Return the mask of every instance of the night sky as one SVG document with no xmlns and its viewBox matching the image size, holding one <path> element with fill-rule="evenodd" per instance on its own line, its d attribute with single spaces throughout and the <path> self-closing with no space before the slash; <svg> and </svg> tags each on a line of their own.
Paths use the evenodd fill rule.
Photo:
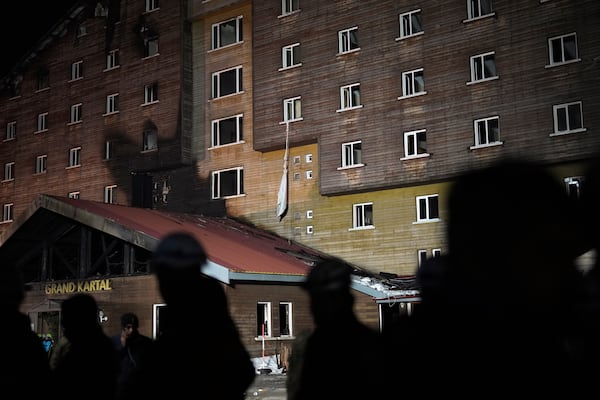
<svg viewBox="0 0 600 400">
<path fill-rule="evenodd" d="M 2 41 L 2 51 L 0 59 L 0 76 L 4 76 L 41 38 L 55 23 L 59 21 L 76 2 L 75 0 L 61 0 L 36 2 L 23 0 L 3 0 L 0 11 L 0 25 Z"/>
</svg>

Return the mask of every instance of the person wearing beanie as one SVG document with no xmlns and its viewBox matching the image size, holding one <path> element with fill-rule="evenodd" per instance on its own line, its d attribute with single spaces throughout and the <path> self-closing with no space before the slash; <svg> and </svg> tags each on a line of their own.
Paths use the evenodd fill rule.
<svg viewBox="0 0 600 400">
<path fill-rule="evenodd" d="M 119 382 L 125 379 L 126 376 L 139 365 L 145 352 L 149 351 L 152 340 L 150 337 L 143 335 L 139 332 L 139 320 L 136 314 L 128 311 L 121 316 L 121 333 L 112 337 L 113 343 L 120 355 L 121 363 Z"/>
<path fill-rule="evenodd" d="M 202 244 L 193 236 L 185 232 L 174 232 L 159 240 L 151 261 L 151 268 L 157 279 L 160 293 L 166 305 L 165 312 L 161 314 L 160 333 L 153 343 L 150 353 L 140 367 L 122 386 L 118 399 L 144 398 L 189 397 L 190 393 L 197 393 L 201 397 L 229 400 L 243 400 L 247 389 L 254 380 L 256 373 L 248 352 L 241 341 L 237 328 L 229 312 L 226 295 L 221 283 L 201 272 L 208 259 Z"/>
</svg>

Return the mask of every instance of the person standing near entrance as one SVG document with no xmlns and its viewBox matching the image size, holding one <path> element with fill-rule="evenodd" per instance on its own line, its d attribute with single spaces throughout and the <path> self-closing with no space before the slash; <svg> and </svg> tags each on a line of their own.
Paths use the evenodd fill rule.
<svg viewBox="0 0 600 400">
<path fill-rule="evenodd" d="M 120 354 L 121 364 L 119 383 L 140 364 L 143 354 L 149 350 L 152 340 L 150 337 L 143 335 L 139 332 L 139 320 L 136 314 L 128 312 L 121 316 L 121 331 L 119 335 L 116 335 L 111 338 L 115 347 Z"/>
</svg>

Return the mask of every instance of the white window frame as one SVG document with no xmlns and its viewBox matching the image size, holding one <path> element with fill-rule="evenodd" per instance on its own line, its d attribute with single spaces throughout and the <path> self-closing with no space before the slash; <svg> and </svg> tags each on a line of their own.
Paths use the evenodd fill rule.
<svg viewBox="0 0 600 400">
<path fill-rule="evenodd" d="M 143 105 L 146 105 L 158 102 L 158 83 L 155 82 L 150 84 L 144 85 L 144 101 Z"/>
<path fill-rule="evenodd" d="M 282 47 L 282 66 L 279 71 L 300 66 L 303 64 L 300 61 L 300 43 L 295 43 Z"/>
<path fill-rule="evenodd" d="M 577 36 L 575 32 L 550 38 L 548 40 L 549 63 L 546 67 L 552 67 L 580 61 L 578 51 Z M 576 53 L 573 55 L 569 54 L 572 52 Z"/>
<path fill-rule="evenodd" d="M 399 14 L 399 36 L 398 40 L 407 38 L 423 34 L 422 22 L 421 15 L 421 9 L 417 9 L 408 12 Z"/>
<path fill-rule="evenodd" d="M 355 83 L 340 87 L 340 108 L 337 112 L 347 111 L 353 109 L 362 108 L 362 104 L 360 102 L 360 83 Z"/>
<path fill-rule="evenodd" d="M 35 133 L 37 133 L 44 132 L 48 130 L 48 126 L 47 122 L 48 118 L 48 112 L 46 112 L 38 114 L 37 119 L 37 129 Z"/>
<path fill-rule="evenodd" d="M 408 159 L 426 157 L 430 155 L 427 151 L 426 146 L 426 129 L 417 130 L 404 132 L 404 154 L 405 156 L 401 159 Z M 421 143 L 425 143 L 425 147 L 422 146 Z"/>
<path fill-rule="evenodd" d="M 225 118 L 217 119 L 211 121 L 211 147 L 217 147 L 240 143 L 243 142 L 243 114 L 239 114 L 231 116 Z M 234 126 L 234 130 L 230 134 L 224 135 L 222 131 L 222 124 L 226 122 L 232 122 Z M 232 137 L 232 141 L 225 141 Z M 227 139 L 223 140 L 225 136 Z"/>
<path fill-rule="evenodd" d="M 268 338 L 272 337 L 272 319 L 271 302 L 257 301 L 257 338 Z M 262 319 L 261 324 L 265 326 L 264 335 L 262 330 L 258 332 L 259 320 L 260 317 Z M 258 315 L 259 307 L 260 305 L 263 312 L 261 316 Z"/>
<path fill-rule="evenodd" d="M 417 255 L 418 267 L 422 267 L 421 266 L 427 259 L 427 250 L 425 249 L 420 249 L 418 250 L 417 251 Z"/>
<path fill-rule="evenodd" d="M 298 11 L 300 11 L 299 2 L 301 0 L 282 0 L 282 4 L 281 13 L 282 16 L 288 15 Z"/>
<path fill-rule="evenodd" d="M 219 71 L 212 74 L 212 98 L 215 99 L 238 94 L 243 91 L 242 86 L 242 76 L 243 70 L 241 65 L 234 67 Z M 234 84 L 235 88 L 233 92 L 224 94 L 222 94 L 222 75 L 230 73 L 233 71 L 233 76 L 235 80 Z"/>
<path fill-rule="evenodd" d="M 410 71 L 402 72 L 402 95 L 400 99 L 404 98 L 417 96 L 426 94 L 424 86 L 424 77 L 423 68 L 419 68 Z"/>
<path fill-rule="evenodd" d="M 105 114 L 103 115 L 108 115 L 118 113 L 119 111 L 119 93 L 114 93 L 106 96 L 106 105 Z"/>
<path fill-rule="evenodd" d="M 283 104 L 283 122 L 293 122 L 302 120 L 301 103 L 301 96 L 297 96 L 292 98 L 284 99 Z"/>
<path fill-rule="evenodd" d="M 582 132 L 587 130 L 584 126 L 582 104 L 581 100 L 574 102 L 566 103 L 555 105 L 553 107 L 553 121 L 554 131 L 551 136 Z M 576 121 L 572 122 L 571 121 L 575 115 L 578 115 L 580 126 L 570 126 L 576 124 Z M 565 124 L 565 129 L 563 129 L 558 125 Z M 561 123 L 562 119 L 565 121 Z"/>
<path fill-rule="evenodd" d="M 489 16 L 494 15 L 493 7 L 492 4 L 492 0 L 467 0 L 467 19 L 472 20 L 482 18 Z"/>
<path fill-rule="evenodd" d="M 149 36 L 144 39 L 144 59 L 152 57 L 159 55 L 159 39 L 158 35 L 153 35 L 155 36 Z"/>
<path fill-rule="evenodd" d="M 111 204 L 116 204 L 116 195 L 117 185 L 109 185 L 104 187 L 104 203 Z"/>
<path fill-rule="evenodd" d="M 106 66 L 105 71 L 111 70 L 119 67 L 119 49 L 114 49 L 110 51 L 109 51 L 107 55 L 106 56 Z"/>
<path fill-rule="evenodd" d="M 35 174 L 42 174 L 47 172 L 47 155 L 40 155 L 36 157 L 35 172 Z"/>
<path fill-rule="evenodd" d="M 495 51 L 480 54 L 470 57 L 470 62 L 471 80 L 469 84 L 492 80 L 498 78 L 498 76 L 495 59 Z M 493 67 L 493 72 L 487 72 L 486 66 L 490 66 L 491 64 Z"/>
<path fill-rule="evenodd" d="M 159 9 L 159 0 L 145 0 L 145 11 L 146 13 L 154 11 Z"/>
<path fill-rule="evenodd" d="M 243 16 L 238 16 L 212 25 L 212 50 L 214 50 L 230 46 L 243 42 Z M 233 38 L 224 37 L 224 34 L 233 27 Z M 230 40 L 223 40 L 228 39 Z"/>
<path fill-rule="evenodd" d="M 105 141 L 104 150 L 104 160 L 110 160 L 114 158 L 114 142 L 110 140 L 106 140 L 108 141 Z"/>
<path fill-rule="evenodd" d="M 9 162 L 4 164 L 4 170 L 3 181 L 5 182 L 9 181 L 13 181 L 15 178 L 15 162 Z"/>
<path fill-rule="evenodd" d="M 225 169 L 212 172 L 212 177 L 211 181 L 212 187 L 211 196 L 212 194 L 212 199 L 223 199 L 241 196 L 244 194 L 244 184 L 243 180 L 244 176 L 244 171 L 243 167 L 236 167 L 234 168 Z M 223 182 L 223 175 L 227 175 L 230 180 L 232 176 L 235 181 L 235 187 L 232 194 L 228 194 L 224 195 L 222 186 Z"/>
<path fill-rule="evenodd" d="M 352 230 L 374 229 L 373 218 L 373 202 L 366 202 L 364 203 L 360 203 L 354 204 L 352 209 L 353 213 L 352 218 Z"/>
<path fill-rule="evenodd" d="M 17 126 L 17 122 L 15 121 L 11 121 L 7 123 L 6 128 L 6 133 L 5 140 L 13 140 L 16 138 Z"/>
<path fill-rule="evenodd" d="M 78 60 L 80 61 L 76 61 L 71 64 L 71 81 L 79 80 L 83 78 L 83 60 Z"/>
<path fill-rule="evenodd" d="M 78 104 L 73 104 L 70 109 L 70 117 L 69 124 L 74 124 L 82 122 L 82 103 L 76 103 Z"/>
<path fill-rule="evenodd" d="M 80 199 L 80 192 L 78 191 L 68 192 L 68 198 L 73 199 Z"/>
<path fill-rule="evenodd" d="M 293 329 L 293 303 L 289 301 L 280 301 L 279 304 L 279 336 L 284 337 L 293 337 L 294 332 Z M 282 331 L 284 326 L 287 326 L 289 332 L 283 333 Z M 285 324 L 281 323 L 285 321 Z"/>
<path fill-rule="evenodd" d="M 578 199 L 581 195 L 582 184 L 584 179 L 582 176 L 572 176 L 570 177 L 566 177 L 563 179 L 565 184 L 565 189 L 567 194 L 570 198 L 574 198 Z"/>
<path fill-rule="evenodd" d="M 474 144 L 471 148 L 487 147 L 504 144 L 500 139 L 500 135 L 499 116 L 493 116 L 474 120 L 473 124 L 474 140 Z"/>
<path fill-rule="evenodd" d="M 12 203 L 7 203 L 3 205 L 3 209 L 2 222 L 9 222 L 13 221 L 14 208 L 14 204 Z"/>
<path fill-rule="evenodd" d="M 439 221 L 439 194 L 432 194 L 430 195 L 416 196 L 416 223 Z M 435 210 L 433 209 L 435 206 Z"/>
<path fill-rule="evenodd" d="M 361 139 L 356 141 L 342 143 L 341 148 L 341 165 L 340 169 L 352 168 L 357 167 L 361 167 L 365 165 L 362 162 L 362 143 Z"/>
<path fill-rule="evenodd" d="M 74 147 L 69 150 L 68 168 L 79 167 L 81 166 L 81 147 Z"/>
<path fill-rule="evenodd" d="M 357 51 L 361 49 L 358 43 L 358 27 L 356 26 L 354 27 L 345 29 L 338 32 L 338 54 L 345 54 Z"/>
<path fill-rule="evenodd" d="M 441 256 L 442 252 L 440 248 L 436 248 L 432 249 L 432 257 L 435 258 L 436 258 Z"/>
<path fill-rule="evenodd" d="M 156 127 L 151 127 L 143 130 L 143 145 L 142 152 L 151 151 L 156 151 L 158 148 L 158 133 Z"/>
</svg>

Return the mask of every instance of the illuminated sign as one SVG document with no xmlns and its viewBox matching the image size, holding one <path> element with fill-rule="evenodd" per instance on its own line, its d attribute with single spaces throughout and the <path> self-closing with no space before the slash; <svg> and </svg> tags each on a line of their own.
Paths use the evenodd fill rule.
<svg viewBox="0 0 600 400">
<path fill-rule="evenodd" d="M 112 290 L 110 279 L 98 279 L 98 280 L 67 282 L 47 284 L 45 287 L 45 293 L 49 295 L 60 294 L 68 294 L 78 292 L 86 292 L 107 291 Z"/>
</svg>

